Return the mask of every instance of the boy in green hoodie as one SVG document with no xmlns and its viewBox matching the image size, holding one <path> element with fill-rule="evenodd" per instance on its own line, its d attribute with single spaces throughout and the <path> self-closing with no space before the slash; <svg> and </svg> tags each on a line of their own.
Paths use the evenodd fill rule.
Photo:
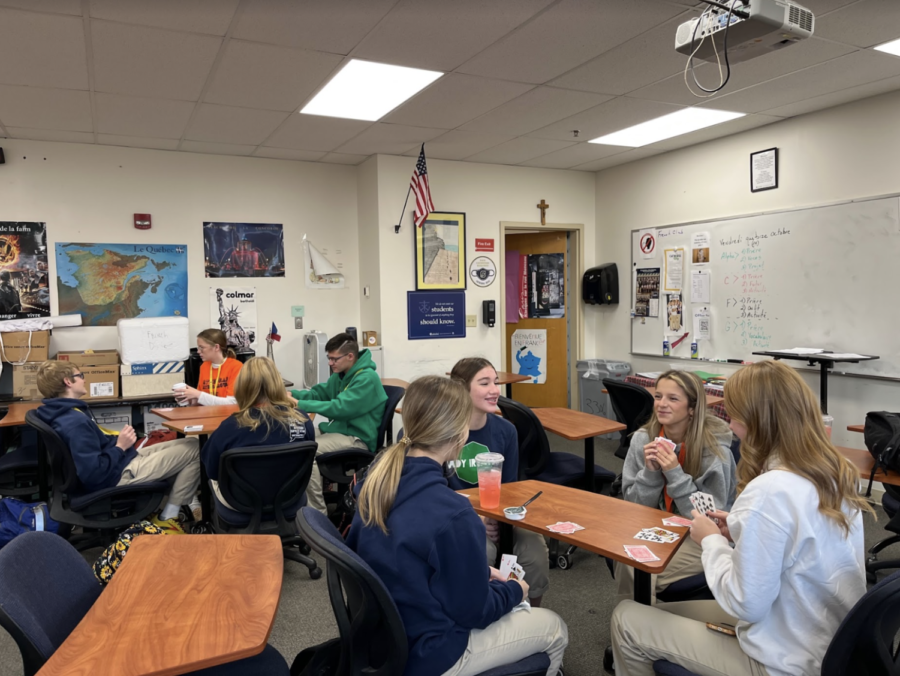
<svg viewBox="0 0 900 676">
<path fill-rule="evenodd" d="M 328 381 L 318 384 L 307 390 L 292 390 L 291 395 L 298 400 L 298 407 L 308 413 L 317 413 L 328 418 L 329 422 L 320 424 L 316 440 L 318 444 L 317 455 L 337 450 L 352 448 L 366 449 L 374 453 L 377 449 L 377 433 L 383 417 L 387 398 L 368 348 L 360 351 L 357 341 L 347 333 L 340 333 L 326 342 L 326 351 L 332 374 Z M 322 488 L 322 479 L 318 467 L 314 463 L 307 491 L 308 505 L 327 515 Z"/>
</svg>

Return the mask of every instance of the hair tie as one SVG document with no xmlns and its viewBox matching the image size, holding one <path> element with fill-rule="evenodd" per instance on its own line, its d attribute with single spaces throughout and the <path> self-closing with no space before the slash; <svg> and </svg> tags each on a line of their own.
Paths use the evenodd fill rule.
<svg viewBox="0 0 900 676">
<path fill-rule="evenodd" d="M 407 447 L 411 445 L 412 441 L 410 437 L 409 436 L 405 436 L 400 439 L 399 443 L 402 444 Z"/>
</svg>

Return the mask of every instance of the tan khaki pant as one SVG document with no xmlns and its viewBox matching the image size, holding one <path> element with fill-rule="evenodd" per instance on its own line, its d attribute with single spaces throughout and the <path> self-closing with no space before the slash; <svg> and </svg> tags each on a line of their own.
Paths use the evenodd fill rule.
<svg viewBox="0 0 900 676">
<path fill-rule="evenodd" d="M 675 582 L 703 572 L 701 557 L 702 549 L 686 533 L 685 540 L 661 575 L 651 575 L 651 604 L 656 604 L 656 594 Z M 634 592 L 634 569 L 630 566 L 617 562 L 614 567 L 616 580 L 618 585 L 617 602 L 633 598 Z M 636 544 L 640 544 L 640 540 L 635 540 Z"/>
<path fill-rule="evenodd" d="M 187 505 L 196 493 L 199 486 L 200 476 L 199 443 L 197 437 L 188 437 L 143 447 L 137 455 L 125 468 L 118 484 L 119 486 L 167 479 L 171 487 L 168 504 Z"/>
<path fill-rule="evenodd" d="M 316 456 L 338 450 L 353 448 L 364 450 L 368 450 L 367 445 L 358 438 L 337 433 L 326 433 L 316 436 L 315 440 L 318 445 Z M 308 505 L 320 512 L 327 515 L 327 510 L 323 494 L 322 479 L 321 474 L 316 463 L 314 461 L 310 480 L 306 492 Z"/>
<path fill-rule="evenodd" d="M 517 558 L 517 562 L 525 569 L 525 580 L 529 586 L 529 598 L 535 598 L 543 596 L 549 588 L 549 549 L 544 535 L 525 529 L 513 527 L 514 542 L 513 553 Z M 497 545 L 487 538 L 486 550 L 488 565 L 493 567 L 497 556 Z"/>
<path fill-rule="evenodd" d="M 652 607 L 626 599 L 615 608 L 611 621 L 611 634 L 616 676 L 653 676 L 653 661 L 664 660 L 677 664 L 701 676 L 767 676 L 766 668 L 743 652 L 737 639 L 708 629 L 705 622 L 736 624 L 736 620 L 723 611 L 715 601 L 702 601 L 662 604 Z"/>
<path fill-rule="evenodd" d="M 552 660 L 546 676 L 554 676 L 561 665 L 564 651 L 568 643 L 568 630 L 562 619 L 555 612 L 542 608 L 533 608 L 509 613 L 482 630 L 471 630 L 467 648 L 455 665 L 445 672 L 444 676 L 472 676 L 500 666 L 511 664 L 537 653 L 546 652 Z"/>
</svg>

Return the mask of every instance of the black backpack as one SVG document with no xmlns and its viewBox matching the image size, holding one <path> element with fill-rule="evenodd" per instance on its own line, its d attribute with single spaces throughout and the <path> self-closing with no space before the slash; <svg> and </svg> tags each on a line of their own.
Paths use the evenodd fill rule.
<svg viewBox="0 0 900 676">
<path fill-rule="evenodd" d="M 864 438 L 866 446 L 873 457 L 875 462 L 870 480 L 870 484 L 877 468 L 894 470 L 900 473 L 900 413 L 880 411 L 867 412 L 864 430 Z"/>
</svg>

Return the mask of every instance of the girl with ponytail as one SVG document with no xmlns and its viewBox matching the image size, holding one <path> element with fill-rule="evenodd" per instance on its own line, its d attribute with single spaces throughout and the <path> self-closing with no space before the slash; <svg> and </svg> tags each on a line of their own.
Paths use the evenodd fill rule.
<svg viewBox="0 0 900 676">
<path fill-rule="evenodd" d="M 203 361 L 200 371 L 198 388 L 187 387 L 176 392 L 175 398 L 180 401 L 187 401 L 192 405 L 232 405 L 237 402 L 234 394 L 235 384 L 242 367 L 234 352 L 227 344 L 225 333 L 218 329 L 207 329 L 198 334 L 197 339 L 198 352 Z"/>
</svg>

